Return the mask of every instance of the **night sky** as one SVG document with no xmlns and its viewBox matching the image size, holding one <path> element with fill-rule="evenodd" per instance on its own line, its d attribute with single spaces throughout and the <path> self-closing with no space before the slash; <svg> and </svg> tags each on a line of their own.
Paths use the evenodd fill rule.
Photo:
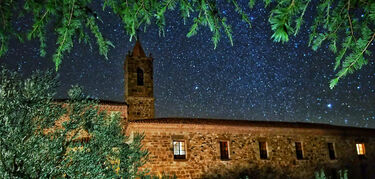
<svg viewBox="0 0 375 179">
<path fill-rule="evenodd" d="M 375 73 L 373 60 L 360 71 L 340 81 L 333 90 L 329 90 L 329 81 L 334 75 L 334 56 L 325 45 L 317 51 L 313 51 L 307 46 L 308 34 L 308 27 L 311 23 L 312 8 L 307 14 L 308 20 L 297 37 L 292 37 L 288 43 L 274 43 L 270 38 L 272 34 L 268 21 L 269 9 L 265 9 L 262 4 L 258 4 L 253 10 L 246 9 L 252 21 L 252 28 L 242 21 L 234 9 L 222 4 L 218 7 L 222 13 L 227 16 L 233 29 L 234 46 L 233 47 L 224 35 L 215 50 L 211 40 L 211 32 L 205 28 L 200 28 L 197 35 L 190 38 L 185 37 L 190 28 L 191 20 L 185 26 L 177 10 L 167 13 L 165 37 L 159 35 L 157 26 L 150 26 L 146 31 L 139 34 L 142 45 L 147 55 L 151 53 L 154 60 L 154 89 L 156 117 L 191 117 L 260 120 L 291 121 L 312 122 L 375 128 L 375 84 L 374 77 Z M 101 99 L 116 101 L 124 101 L 124 79 L 123 64 L 127 52 L 133 48 L 135 41 L 129 41 L 129 36 L 124 32 L 120 19 L 108 11 L 102 11 L 97 3 L 91 8 L 95 9 L 104 22 L 100 24 L 103 35 L 114 43 L 116 47 L 111 49 L 107 60 L 97 52 L 95 41 L 91 51 L 88 45 L 76 43 L 70 54 L 66 54 L 60 67 L 59 74 L 60 87 L 56 98 L 66 98 L 66 91 L 75 83 L 84 87 L 86 94 Z M 22 43 L 12 40 L 7 54 L 0 59 L 0 64 L 28 75 L 33 71 L 38 69 L 45 70 L 55 67 L 51 59 L 54 50 L 56 37 L 50 33 L 47 54 L 45 58 L 39 57 L 39 41 L 29 41 Z M 15 22 L 16 30 L 30 29 L 29 19 L 23 19 Z"/>
</svg>

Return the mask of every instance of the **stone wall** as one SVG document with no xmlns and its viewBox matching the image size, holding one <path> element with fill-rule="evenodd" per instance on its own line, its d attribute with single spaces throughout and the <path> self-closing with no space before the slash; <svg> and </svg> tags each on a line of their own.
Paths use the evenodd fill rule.
<svg viewBox="0 0 375 179">
<path fill-rule="evenodd" d="M 124 134 L 125 132 L 128 116 L 127 110 L 128 112 L 128 107 L 126 103 L 122 102 L 104 101 L 100 101 L 98 105 L 98 110 L 102 112 L 102 111 L 106 111 L 108 115 L 111 115 L 111 113 L 119 113 L 121 118 L 121 125 L 123 129 Z M 63 123 L 69 120 L 69 119 L 68 115 L 64 115 L 59 119 L 55 121 L 55 123 L 54 127 L 47 129 L 44 130 L 45 133 L 51 132 L 55 130 L 57 128 L 61 128 L 63 127 Z M 81 129 L 77 135 L 77 139 L 89 138 L 89 134 L 85 131 Z M 66 105 L 65 100 L 58 100 L 57 102 L 62 104 L 62 107 L 65 108 L 67 104 Z"/>
<path fill-rule="evenodd" d="M 375 159 L 375 130 L 364 130 L 356 128 L 340 128 L 310 124 L 305 125 L 280 125 L 276 122 L 265 125 L 263 123 L 239 122 L 216 122 L 207 123 L 203 122 L 186 122 L 187 119 L 159 120 L 132 121 L 127 125 L 127 135 L 133 135 L 137 132 L 145 133 L 145 137 L 143 141 L 144 147 L 150 151 L 148 163 L 141 169 L 149 169 L 152 174 L 158 175 L 163 173 L 175 175 L 179 178 L 235 178 L 245 174 L 258 178 L 284 178 L 288 176 L 292 178 L 313 178 L 314 172 L 324 168 L 328 173 L 344 168 L 348 168 L 350 176 L 358 178 L 375 177 L 373 167 Z M 187 148 L 187 159 L 173 159 L 173 140 L 184 140 Z M 221 160 L 219 141 L 229 141 L 229 160 Z M 356 146 L 358 142 L 365 143 L 366 159 L 360 159 L 356 152 Z M 260 159 L 259 140 L 267 143 L 268 159 Z M 304 158 L 300 161 L 296 158 L 295 141 L 302 142 Z M 337 159 L 333 160 L 329 159 L 328 142 L 334 143 Z"/>
<path fill-rule="evenodd" d="M 99 111 L 107 111 L 107 113 L 112 113 L 112 112 L 116 113 L 120 113 L 120 116 L 123 122 L 124 128 L 126 125 L 126 124 L 128 117 L 128 106 L 126 103 L 122 102 L 105 101 L 101 101 L 98 103 L 98 107 Z M 61 124 L 70 118 L 64 117 L 55 122 L 57 123 L 57 126 L 61 127 Z M 58 100 L 57 102 L 62 104 L 64 108 L 66 105 L 65 100 Z"/>
<path fill-rule="evenodd" d="M 146 57 L 133 57 L 127 56 L 124 66 L 125 74 L 125 96 L 142 97 L 153 97 L 153 62 L 152 58 Z M 143 69 L 142 70 L 144 74 L 144 85 L 140 86 L 137 85 L 137 68 Z"/>
<path fill-rule="evenodd" d="M 127 103 L 117 103 L 119 104 L 113 103 L 99 103 L 99 110 L 106 110 L 108 112 L 119 112 L 122 119 L 125 121 L 128 117 L 127 108 L 129 107 L 125 104 Z"/>
<path fill-rule="evenodd" d="M 144 97 L 129 97 L 128 96 L 127 101 L 129 105 L 129 112 L 128 110 L 129 119 L 135 120 L 136 119 L 149 119 L 154 118 L 154 98 Z"/>
<path fill-rule="evenodd" d="M 138 57 L 127 55 L 124 65 L 125 77 L 125 99 L 129 106 L 129 119 L 139 119 L 154 118 L 154 107 L 153 84 L 153 59 L 150 57 Z M 143 72 L 143 85 L 137 85 L 137 70 L 139 67 Z"/>
<path fill-rule="evenodd" d="M 128 113 L 128 106 L 126 103 L 122 103 L 116 102 L 117 103 L 109 102 L 102 102 L 100 103 L 99 104 L 99 110 L 102 111 L 107 111 L 107 114 L 108 112 L 110 116 L 110 113 L 120 113 L 121 121 L 121 125 L 123 129 L 124 134 L 125 133 L 126 123 L 127 125 Z"/>
</svg>

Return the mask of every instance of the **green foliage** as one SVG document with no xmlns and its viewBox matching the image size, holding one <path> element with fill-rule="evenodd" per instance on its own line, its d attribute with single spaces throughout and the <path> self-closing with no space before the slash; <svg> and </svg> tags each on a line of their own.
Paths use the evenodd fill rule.
<svg viewBox="0 0 375 179">
<path fill-rule="evenodd" d="M 328 48 L 334 53 L 336 53 L 335 64 L 334 70 L 341 68 L 337 73 L 335 78 L 330 81 L 330 89 L 334 88 L 341 78 L 345 77 L 347 74 L 351 74 L 360 69 L 369 62 L 365 57 L 371 54 L 367 49 L 374 39 L 375 34 L 368 26 L 370 23 L 372 27 L 374 22 L 375 21 L 371 20 L 372 9 L 374 2 L 360 1 L 341 1 L 325 0 L 320 4 L 318 6 L 318 14 L 312 27 L 312 32 L 310 35 L 310 41 L 312 44 L 312 49 L 317 50 L 326 40 L 329 43 Z M 351 13 L 355 10 L 364 12 L 362 17 L 355 17 L 355 13 Z M 344 39 L 339 41 L 338 39 Z"/>
<path fill-rule="evenodd" d="M 326 177 L 323 169 L 321 169 L 319 173 L 319 171 L 317 172 L 315 172 L 315 179 L 326 179 Z"/>
<path fill-rule="evenodd" d="M 10 36 L 14 36 L 17 35 L 14 31 L 11 25 L 11 20 L 13 17 L 13 12 L 17 10 L 16 5 L 15 7 L 15 2 L 11 0 L 7 1 L 0 1 L 0 57 L 6 53 L 8 49 L 8 43 Z"/>
<path fill-rule="evenodd" d="M 255 5 L 256 1 L 254 0 L 249 0 L 248 6 L 252 9 Z"/>
<path fill-rule="evenodd" d="M 58 47 L 52 57 L 57 71 L 66 52 L 70 52 L 74 45 L 73 40 L 78 37 L 80 43 L 82 40 L 86 43 L 90 43 L 88 31 L 90 32 L 95 36 L 99 49 L 99 53 L 107 58 L 108 51 L 110 46 L 114 45 L 104 38 L 99 29 L 98 24 L 99 20 L 96 13 L 89 8 L 89 4 L 91 4 L 91 0 L 65 0 L 61 1 L 47 0 L 43 1 L 35 0 L 28 0 L 23 3 L 17 3 L 12 0 L 0 1 L 4 4 L 10 4 L 18 10 L 21 9 L 28 13 L 33 15 L 33 23 L 32 27 L 26 34 L 28 40 L 34 39 L 38 39 L 40 43 L 40 56 L 46 56 L 46 40 L 47 42 L 46 34 L 48 30 L 53 30 L 57 37 L 56 43 Z M 6 43 L 12 35 L 11 33 L 5 34 L 0 29 L 0 38 L 2 43 Z M 0 13 L 9 11 L 10 8 L 0 5 Z M 6 24 L 10 27 L 4 29 L 12 33 L 11 22 L 6 20 Z M 4 51 L 0 51 L 0 57 L 6 52 Z M 5 19 L 10 19 L 12 14 L 10 14 L 8 18 L 5 15 Z M 7 48 L 6 44 L 0 48 Z M 21 34 L 14 34 L 14 36 L 18 36 Z M 51 25 L 53 25 L 53 29 L 51 29 Z M 19 4 L 23 7 L 18 7 Z M 15 10 L 9 12 L 16 12 Z"/>
<path fill-rule="evenodd" d="M 52 102 L 52 97 L 55 93 L 51 89 L 57 85 L 52 79 L 52 73 L 41 74 L 40 72 L 25 80 L 24 80 L 17 74 L 2 68 L 0 80 L 0 140 L 0 178 L 25 178 L 29 176 L 33 178 L 41 177 L 45 178 L 56 175 L 58 172 L 55 168 L 58 164 L 58 159 L 56 154 L 60 145 L 60 140 L 50 140 L 56 136 L 52 134 L 46 135 L 43 134 L 43 129 L 51 127 L 53 123 L 63 112 L 62 108 Z"/>
<path fill-rule="evenodd" d="M 333 177 L 327 176 L 326 176 L 325 172 L 322 168 L 320 171 L 315 172 L 315 179 L 322 179 L 331 178 Z M 346 169 L 341 169 L 337 172 L 339 179 L 347 179 L 348 177 L 348 170 Z"/>
<path fill-rule="evenodd" d="M 338 70 L 335 78 L 331 80 L 329 87 L 333 88 L 341 78 L 358 70 L 368 63 L 367 59 L 370 54 L 368 47 L 372 43 L 375 33 L 373 29 L 375 25 L 375 1 L 365 0 L 361 1 L 355 0 L 322 0 L 318 2 L 309 0 L 263 0 L 264 7 L 270 9 L 269 21 L 273 33 L 271 37 L 275 42 L 288 42 L 291 35 L 296 36 L 300 31 L 305 19 L 305 12 L 310 9 L 314 9 L 313 22 L 310 28 L 309 45 L 313 50 L 317 50 L 322 46 L 326 47 L 336 55 L 334 70 Z M 112 43 L 104 38 L 100 31 L 99 23 L 103 23 L 94 11 L 90 9 L 91 0 L 64 0 L 60 1 L 50 0 L 28 0 L 17 3 L 13 0 L 1 0 L 0 5 L 0 57 L 6 53 L 10 37 L 16 37 L 22 41 L 24 33 L 13 31 L 12 20 L 16 19 L 15 12 L 25 11 L 33 16 L 33 24 L 27 35 L 27 39 L 38 39 L 40 43 L 40 56 L 46 56 L 46 34 L 51 28 L 52 23 L 54 32 L 57 36 L 57 49 L 53 55 L 53 59 L 57 70 L 63 59 L 64 55 L 72 49 L 74 39 L 92 45 L 88 32 L 92 33 L 96 40 L 100 54 L 106 58 L 110 47 L 114 47 Z M 209 0 L 141 0 L 136 1 L 106 0 L 102 4 L 104 10 L 111 10 L 121 19 L 126 33 L 130 36 L 130 40 L 135 37 L 138 29 L 146 30 L 149 25 L 156 24 L 159 29 L 159 35 L 165 35 L 164 28 L 166 24 L 166 15 L 168 11 L 178 10 L 184 22 L 190 21 L 191 27 L 185 36 L 190 37 L 195 35 L 201 27 L 208 27 L 212 33 L 212 41 L 215 49 L 224 33 L 233 46 L 232 31 L 231 26 L 221 9 L 219 9 L 217 1 Z M 248 17 L 250 10 L 260 1 L 248 0 L 248 7 L 241 7 L 238 0 L 227 0 L 228 7 L 232 7 L 242 20 L 251 27 L 251 23 Z"/>
<path fill-rule="evenodd" d="M 275 32 L 271 37 L 276 42 L 289 42 L 289 35 L 293 34 L 297 35 L 303 22 L 303 18 L 306 10 L 311 0 L 282 0 L 277 3 L 276 7 L 272 10 L 269 19 L 271 25 L 271 29 Z M 270 2 L 265 2 L 268 3 Z"/>
<path fill-rule="evenodd" d="M 57 84 L 52 72 L 37 72 L 29 78 L 24 79 L 18 74 L 2 68 L 0 80 L 0 178 L 58 178 L 62 177 L 83 178 L 132 178 L 138 176 L 144 176 L 137 169 L 144 164 L 147 151 L 141 150 L 141 141 L 144 136 L 136 134 L 131 142 L 125 143 L 128 139 L 122 132 L 119 114 L 108 114 L 104 111 L 99 111 L 96 101 L 90 100 L 83 95 L 81 87 L 73 87 L 68 94 L 70 99 L 61 104 L 52 100 L 55 93 L 54 88 Z M 69 120 L 62 121 L 65 117 L 69 117 Z M 57 125 L 57 121 L 61 121 L 62 125 Z M 87 142 L 82 142 L 83 138 Z"/>
</svg>

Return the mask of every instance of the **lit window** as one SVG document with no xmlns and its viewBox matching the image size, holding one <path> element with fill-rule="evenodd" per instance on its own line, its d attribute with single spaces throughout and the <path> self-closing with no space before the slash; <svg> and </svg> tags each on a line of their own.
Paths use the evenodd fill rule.
<svg viewBox="0 0 375 179">
<path fill-rule="evenodd" d="M 173 141 L 174 155 L 174 159 L 186 159 L 186 157 L 185 142 L 183 141 Z"/>
<path fill-rule="evenodd" d="M 334 144 L 332 143 L 328 143 L 329 156 L 331 160 L 337 159 L 336 158 L 334 147 Z"/>
<path fill-rule="evenodd" d="M 364 143 L 358 143 L 357 145 L 356 143 L 357 154 L 360 155 L 365 155 L 365 147 Z"/>
<path fill-rule="evenodd" d="M 268 158 L 267 151 L 267 147 L 266 142 L 262 141 L 264 142 L 259 142 L 260 155 L 260 159 L 266 159 Z"/>
<path fill-rule="evenodd" d="M 296 154 L 296 156 L 298 160 L 302 160 L 303 158 L 303 154 L 302 143 L 300 142 L 295 142 Z"/>
<path fill-rule="evenodd" d="M 228 160 L 229 158 L 229 149 L 228 142 L 226 141 L 221 141 L 220 144 L 220 149 L 221 159 L 224 160 Z"/>
<path fill-rule="evenodd" d="M 137 69 L 137 85 L 139 86 L 143 86 L 144 84 L 144 73 L 142 69 L 138 68 Z"/>
</svg>

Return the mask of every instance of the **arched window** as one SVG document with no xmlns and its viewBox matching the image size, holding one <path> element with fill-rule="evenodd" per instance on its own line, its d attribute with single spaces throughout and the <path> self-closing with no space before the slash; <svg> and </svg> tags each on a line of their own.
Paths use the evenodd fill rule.
<svg viewBox="0 0 375 179">
<path fill-rule="evenodd" d="M 144 84 L 144 73 L 142 69 L 138 68 L 137 69 L 137 85 L 139 86 L 143 86 Z"/>
</svg>

